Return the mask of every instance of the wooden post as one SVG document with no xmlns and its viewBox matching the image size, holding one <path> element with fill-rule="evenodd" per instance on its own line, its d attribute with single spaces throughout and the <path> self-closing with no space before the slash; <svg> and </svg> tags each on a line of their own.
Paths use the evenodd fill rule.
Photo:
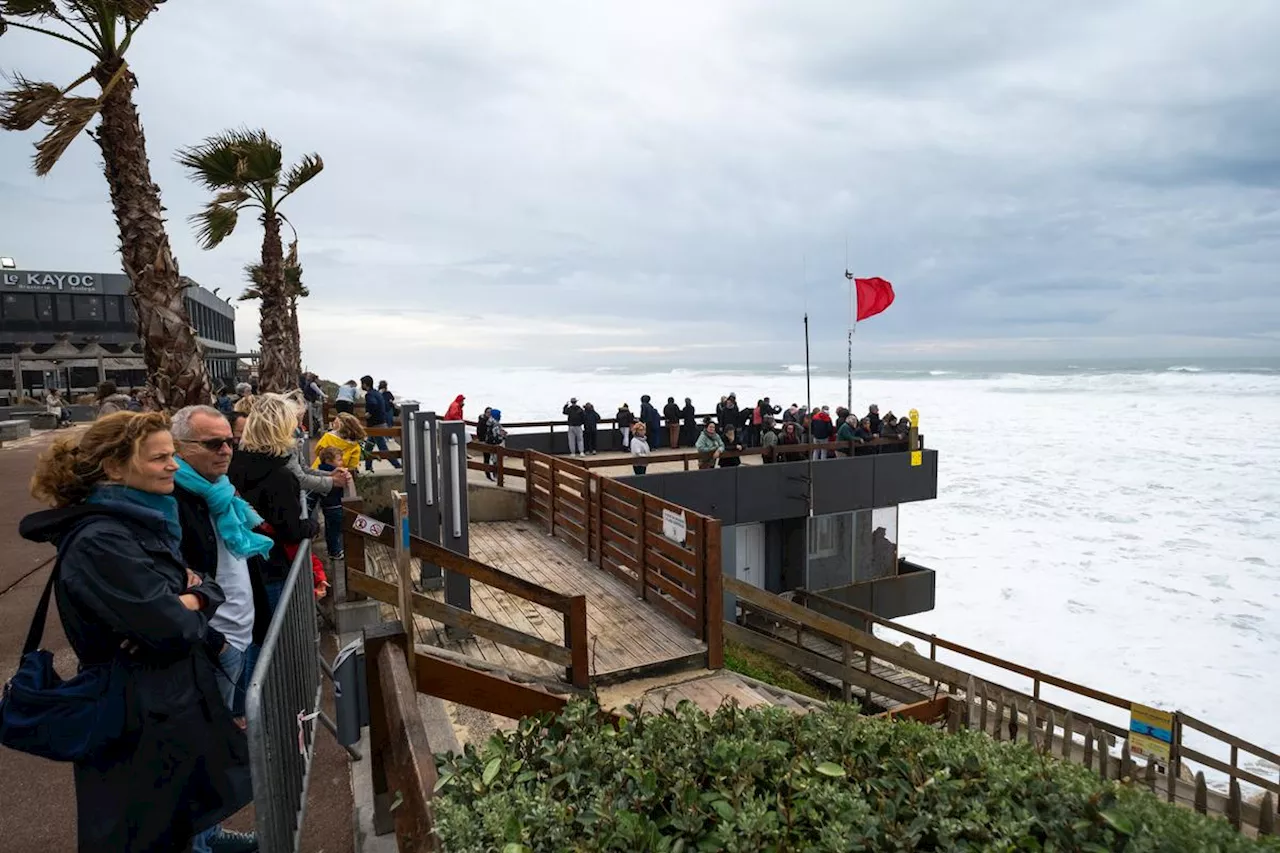
<svg viewBox="0 0 1280 853">
<path fill-rule="evenodd" d="M 724 664 L 723 624 L 724 620 L 724 601 L 721 540 L 722 530 L 719 519 L 706 519 L 700 524 L 704 565 L 703 578 L 703 594 L 705 635 L 704 639 L 708 650 L 708 669 L 721 669 Z"/>
<path fill-rule="evenodd" d="M 504 487 L 504 471 L 505 467 L 503 445 L 495 445 L 495 459 L 497 464 L 496 479 L 496 483 L 499 488 Z"/>
<path fill-rule="evenodd" d="M 1275 827 L 1275 802 L 1272 793 L 1268 791 L 1264 795 L 1259 807 L 1258 834 L 1261 837 L 1273 836 L 1276 834 Z"/>
<path fill-rule="evenodd" d="M 1068 710 L 1064 716 L 1063 727 L 1063 740 L 1061 750 L 1061 756 L 1063 760 L 1071 759 L 1073 741 L 1074 725 L 1074 719 L 1073 712 Z"/>
<path fill-rule="evenodd" d="M 978 690 L 980 705 L 979 722 L 979 729 L 984 733 L 989 733 L 988 724 L 988 698 L 986 681 L 981 681 L 978 686 Z"/>
<path fill-rule="evenodd" d="M 1051 707 L 1047 714 L 1045 736 L 1042 746 L 1042 751 L 1047 755 L 1052 755 L 1054 737 L 1056 725 L 1055 714 Z"/>
<path fill-rule="evenodd" d="M 394 826 L 391 808 L 391 795 L 386 766 L 387 753 L 390 743 L 386 709 L 381 688 L 381 676 L 379 663 L 383 646 L 390 644 L 402 647 L 404 631 L 399 621 L 383 623 L 364 630 L 364 647 L 366 667 L 366 691 L 369 709 L 369 753 L 374 799 L 374 830 L 376 835 L 384 835 L 393 831 Z"/>
<path fill-rule="evenodd" d="M 569 611 L 564 617 L 565 642 L 572 655 L 572 661 L 567 673 L 567 677 L 570 683 L 579 688 L 587 688 L 589 684 L 588 636 L 586 598 L 581 594 L 570 599 Z"/>
<path fill-rule="evenodd" d="M 1178 712 L 1174 711 L 1172 722 L 1173 727 L 1169 766 L 1167 768 L 1167 801 L 1171 803 L 1175 802 L 1178 778 L 1180 774 L 1181 760 L 1180 756 L 1181 734 L 1181 726 Z"/>
<path fill-rule="evenodd" d="M 1194 810 L 1200 814 L 1207 814 L 1208 798 L 1206 781 L 1203 771 L 1196 773 L 1195 779 L 1194 800 Z"/>
<path fill-rule="evenodd" d="M 1232 827 L 1239 831 L 1242 824 L 1242 804 L 1240 783 L 1236 777 L 1231 776 L 1229 786 L 1229 793 L 1226 808 L 1226 816 Z"/>
<path fill-rule="evenodd" d="M 594 507 L 594 515 L 596 531 L 596 568 L 603 568 L 603 549 L 604 539 L 603 516 L 603 483 L 601 475 L 592 473 L 591 478 L 595 502 Z"/>
<path fill-rule="evenodd" d="M 593 514 L 590 501 L 590 476 L 588 471 L 584 471 L 581 480 L 581 496 L 583 508 L 583 522 L 584 530 L 583 540 L 584 560 L 589 562 L 591 558 L 591 535 Z"/>
<path fill-rule="evenodd" d="M 1038 672 L 1033 678 L 1033 699 L 1038 701 L 1040 698 L 1040 690 L 1041 684 Z"/>
<path fill-rule="evenodd" d="M 411 570 L 411 560 L 409 543 L 407 494 L 393 490 L 392 496 L 393 514 L 393 528 L 395 539 L 394 555 L 398 578 L 399 606 L 401 621 L 404 627 L 406 660 L 411 672 L 416 670 L 416 626 L 413 608 L 413 595 L 414 591 Z"/>
<path fill-rule="evenodd" d="M 976 681 L 971 675 L 966 683 L 965 706 L 965 724 L 967 728 L 972 729 L 977 726 L 979 717 L 976 704 L 978 700 Z"/>
<path fill-rule="evenodd" d="M 384 765 L 389 790 L 394 789 L 398 804 L 391 807 L 398 849 L 415 853 L 425 853 L 439 850 L 438 837 L 433 829 L 434 815 L 431 801 L 438 776 L 434 759 L 418 709 L 416 679 L 392 645 L 382 645 L 377 667 L 385 714 L 384 722 L 387 738 Z"/>
<path fill-rule="evenodd" d="M 1144 770 L 1144 782 L 1149 790 L 1154 794 L 1157 792 L 1158 784 L 1157 780 L 1156 761 L 1149 757 Z"/>
<path fill-rule="evenodd" d="M 357 571 L 367 573 L 367 569 L 365 545 L 365 537 L 357 532 L 344 530 L 344 562 L 346 571 Z M 358 498 L 343 499 L 344 515 L 346 510 L 359 514 L 363 508 L 363 500 Z M 364 600 L 365 596 L 347 587 L 345 600 L 350 602 Z"/>
<path fill-rule="evenodd" d="M 1031 746 L 1033 750 L 1038 748 L 1038 711 L 1035 699 L 1028 702 L 1027 719 L 1026 742 Z"/>
<path fill-rule="evenodd" d="M 1083 754 L 1083 764 L 1086 769 L 1092 769 L 1094 748 L 1095 729 L 1091 723 L 1087 729 L 1085 735 Z"/>
<path fill-rule="evenodd" d="M 553 457 L 548 456 L 549 479 L 548 520 L 548 536 L 554 536 L 555 532 L 555 519 L 556 497 L 557 486 L 556 485 L 556 470 L 557 460 Z"/>
<path fill-rule="evenodd" d="M 648 507 L 649 497 L 647 493 L 641 493 L 639 528 L 639 550 L 637 571 L 640 585 L 640 595 L 643 601 L 648 599 L 647 566 L 647 546 L 649 533 L 648 528 Z"/>
<path fill-rule="evenodd" d="M 847 641 L 842 643 L 842 661 L 845 668 L 848 669 L 852 668 L 852 647 Z M 845 703 L 850 703 L 852 699 L 851 683 L 847 680 L 842 680 L 842 698 Z"/>
<path fill-rule="evenodd" d="M 1132 780 L 1134 771 L 1131 749 L 1129 739 L 1126 738 L 1122 747 L 1121 755 L 1120 776 L 1121 780 Z"/>
</svg>

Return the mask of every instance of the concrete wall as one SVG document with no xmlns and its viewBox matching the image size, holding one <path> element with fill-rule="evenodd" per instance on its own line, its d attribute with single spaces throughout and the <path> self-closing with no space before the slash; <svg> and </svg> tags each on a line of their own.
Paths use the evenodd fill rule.
<svg viewBox="0 0 1280 853">
<path fill-rule="evenodd" d="M 901 559 L 896 575 L 876 580 L 852 584 L 832 589 L 814 590 L 823 596 L 873 613 L 883 618 L 891 619 L 934 609 L 936 601 L 936 576 L 933 570 Z M 864 621 L 841 610 L 809 598 L 806 602 L 811 609 L 865 630 Z"/>
<path fill-rule="evenodd" d="M 527 518 L 526 493 L 484 484 L 468 483 L 469 519 L 474 522 L 523 520 Z"/>
</svg>

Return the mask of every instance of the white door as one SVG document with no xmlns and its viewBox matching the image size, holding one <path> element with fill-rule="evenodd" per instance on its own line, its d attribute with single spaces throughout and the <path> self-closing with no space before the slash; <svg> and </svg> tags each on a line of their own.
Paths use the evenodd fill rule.
<svg viewBox="0 0 1280 853">
<path fill-rule="evenodd" d="M 763 523 L 736 525 L 736 577 L 760 589 L 765 589 L 765 527 Z"/>
</svg>

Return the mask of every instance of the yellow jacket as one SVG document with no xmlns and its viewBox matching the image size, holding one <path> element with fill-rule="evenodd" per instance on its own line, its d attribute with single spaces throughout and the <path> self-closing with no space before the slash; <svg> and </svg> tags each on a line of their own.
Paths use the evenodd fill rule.
<svg viewBox="0 0 1280 853">
<path fill-rule="evenodd" d="M 350 470 L 358 469 L 361 459 L 361 447 L 360 443 L 347 440 L 331 432 L 326 432 L 316 443 L 313 451 L 316 457 L 312 464 L 312 468 L 319 468 L 319 452 L 322 448 L 331 447 L 338 449 L 342 456 L 342 466 Z"/>
</svg>

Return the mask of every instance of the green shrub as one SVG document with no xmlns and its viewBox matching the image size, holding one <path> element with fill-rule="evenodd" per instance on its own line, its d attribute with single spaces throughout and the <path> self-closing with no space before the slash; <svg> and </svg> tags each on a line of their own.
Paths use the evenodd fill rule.
<svg viewBox="0 0 1280 853">
<path fill-rule="evenodd" d="M 733 641 L 726 641 L 724 665 L 726 669 L 784 689 L 817 699 L 826 700 L 831 698 L 832 692 L 825 693 L 801 676 L 790 666 L 770 656 Z"/>
<path fill-rule="evenodd" d="M 856 706 L 839 705 L 801 716 L 776 708 L 745 710 L 728 705 L 709 717 L 687 701 L 674 710 L 625 722 L 617 729 L 601 719 L 595 706 L 585 702 L 570 705 L 558 718 L 526 719 L 511 733 L 496 735 L 478 750 L 469 745 L 461 756 L 441 756 L 436 819 L 447 853 L 467 851 L 751 851 L 774 850 L 869 851 L 948 850 L 1017 851 L 1280 851 L 1280 841 L 1249 841 L 1225 824 L 1161 802 L 1149 794 L 1102 781 L 1083 768 L 1042 756 L 1022 744 L 998 743 L 979 733 L 945 734 L 924 725 L 859 717 Z"/>
</svg>

